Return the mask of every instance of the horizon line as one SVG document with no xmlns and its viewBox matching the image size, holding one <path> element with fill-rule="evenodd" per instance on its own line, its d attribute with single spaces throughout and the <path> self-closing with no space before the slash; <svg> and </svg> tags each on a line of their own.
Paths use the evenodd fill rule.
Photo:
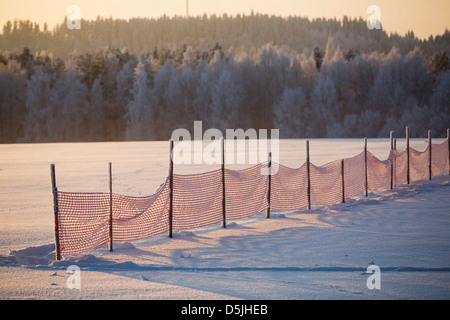
<svg viewBox="0 0 450 320">
<path fill-rule="evenodd" d="M 285 20 L 292 18 L 306 19 L 311 22 L 316 20 L 333 21 L 337 21 L 342 25 L 344 18 L 347 18 L 351 21 L 366 21 L 367 19 L 361 16 L 343 15 L 341 18 L 336 16 L 332 17 L 321 16 L 313 17 L 306 15 L 288 14 L 290 15 L 264 13 L 260 12 L 255 12 L 252 10 L 250 14 L 244 13 L 246 12 L 233 14 L 227 13 L 206 13 L 186 16 L 177 14 L 171 15 L 163 14 L 156 16 L 135 16 L 126 18 L 122 17 L 115 17 L 112 15 L 106 16 L 98 15 L 94 18 L 81 18 L 80 22 L 94 22 L 98 20 L 107 20 L 131 22 L 133 20 L 159 20 L 163 18 L 193 20 L 201 18 L 202 20 L 205 16 L 209 19 L 216 17 L 221 19 L 225 17 L 233 19 L 240 17 L 263 16 L 267 16 L 270 18 L 281 18 Z M 51 25 L 47 21 L 41 22 L 29 19 L 15 18 L 9 19 L 2 25 L 2 29 L 0 31 L 0 35 L 3 35 L 3 29 L 7 24 L 9 22 L 13 24 L 16 22 L 29 22 L 40 27 L 47 25 L 47 31 L 52 32 L 64 24 L 67 19 L 65 15 L 61 22 Z M 414 32 L 414 37 L 419 40 L 427 40 L 432 37 L 442 36 L 450 31 L 448 27 L 445 27 L 445 30 L 439 33 L 432 34 L 432 33 L 425 37 L 421 37 L 417 36 L 413 28 L 402 34 L 397 31 L 384 29 L 382 24 L 380 29 L 390 36 L 394 35 L 405 36 L 410 32 Z"/>
</svg>

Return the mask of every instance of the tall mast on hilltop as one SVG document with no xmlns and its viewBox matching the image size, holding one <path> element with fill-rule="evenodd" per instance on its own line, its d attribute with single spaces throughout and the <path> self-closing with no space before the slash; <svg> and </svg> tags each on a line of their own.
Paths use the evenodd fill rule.
<svg viewBox="0 0 450 320">
<path fill-rule="evenodd" d="M 186 0 L 186 17 L 189 18 L 189 0 Z"/>
</svg>

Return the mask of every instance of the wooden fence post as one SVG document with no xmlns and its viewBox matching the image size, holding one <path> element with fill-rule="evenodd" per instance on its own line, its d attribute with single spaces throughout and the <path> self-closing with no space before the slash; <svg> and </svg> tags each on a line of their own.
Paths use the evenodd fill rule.
<svg viewBox="0 0 450 320">
<path fill-rule="evenodd" d="M 308 210 L 311 210 L 311 189 L 310 170 L 310 159 L 309 144 L 309 140 L 307 140 L 306 143 L 306 153 L 307 171 L 307 196 L 308 206 Z"/>
<path fill-rule="evenodd" d="M 409 127 L 406 127 L 406 142 L 407 160 L 407 184 L 410 184 L 410 153 L 409 138 L 410 136 Z"/>
<path fill-rule="evenodd" d="M 223 137 L 221 139 L 222 146 L 221 144 L 222 158 L 222 166 L 221 170 L 222 172 L 222 209 L 223 219 L 222 224 L 223 228 L 226 228 L 226 206 L 225 179 L 225 141 Z"/>
<path fill-rule="evenodd" d="M 365 195 L 367 198 L 368 194 L 368 170 L 367 149 L 367 139 L 365 136 L 364 141 L 364 160 L 365 166 L 364 170 L 365 182 Z"/>
<path fill-rule="evenodd" d="M 344 173 L 344 159 L 342 159 L 341 162 L 341 183 L 342 199 L 342 203 L 345 203 L 345 190 Z"/>
<path fill-rule="evenodd" d="M 269 152 L 268 161 L 268 192 L 267 196 L 268 202 L 268 206 L 266 218 L 269 219 L 270 217 L 270 211 L 271 193 L 271 185 L 272 167 L 272 154 L 273 153 Z"/>
<path fill-rule="evenodd" d="M 174 143 L 173 139 L 170 139 L 170 165 L 169 174 L 170 174 L 169 181 L 170 185 L 169 206 L 169 237 L 172 238 L 173 236 L 172 230 L 173 228 L 173 151 Z"/>
<path fill-rule="evenodd" d="M 58 193 L 56 185 L 55 165 L 51 163 L 51 179 L 52 187 L 53 199 L 54 215 L 54 219 L 55 227 L 54 225 L 55 237 L 55 242 L 56 260 L 61 260 L 60 242 L 59 239 L 59 223 L 58 216 L 59 212 L 58 203 Z"/>
<path fill-rule="evenodd" d="M 113 252 L 113 217 L 112 198 L 112 164 L 113 163 L 109 162 L 109 181 L 110 201 L 110 208 L 109 227 L 109 240 L 110 240 L 109 244 L 109 248 L 110 252 Z"/>
<path fill-rule="evenodd" d="M 432 180 L 432 143 L 431 130 L 428 130 L 428 140 L 429 158 L 428 164 L 429 174 L 429 180 Z"/>
</svg>

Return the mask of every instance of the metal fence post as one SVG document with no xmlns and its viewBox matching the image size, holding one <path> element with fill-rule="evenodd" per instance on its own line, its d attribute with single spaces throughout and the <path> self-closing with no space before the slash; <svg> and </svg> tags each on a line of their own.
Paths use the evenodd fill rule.
<svg viewBox="0 0 450 320">
<path fill-rule="evenodd" d="M 55 237 L 55 242 L 56 260 L 61 260 L 60 240 L 59 239 L 59 221 L 58 216 L 59 212 L 58 201 L 58 193 L 56 185 L 55 165 L 51 163 L 51 179 L 52 187 L 53 199 L 54 215 L 54 219 L 55 227 L 54 225 Z"/>
<path fill-rule="evenodd" d="M 410 151 L 409 138 L 410 136 L 409 127 L 406 127 L 406 143 L 407 161 L 407 184 L 410 184 Z"/>
<path fill-rule="evenodd" d="M 394 132 L 392 131 L 390 131 L 390 153 L 391 157 L 390 166 L 390 189 L 393 189 L 393 184 L 394 178 L 393 173 L 394 175 Z"/>
<path fill-rule="evenodd" d="M 109 244 L 109 248 L 110 252 L 113 252 L 113 214 L 112 197 L 113 199 L 112 192 L 112 164 L 113 163 L 109 162 L 109 181 L 110 201 L 110 207 L 109 226 L 109 240 L 110 240 Z"/>
<path fill-rule="evenodd" d="M 225 141 L 223 137 L 221 139 L 222 146 L 221 144 L 222 158 L 222 169 L 221 167 L 222 175 L 222 209 L 223 219 L 222 224 L 223 228 L 226 228 L 226 195 L 225 190 L 226 192 L 225 183 Z"/>
<path fill-rule="evenodd" d="M 447 129 L 447 135 L 448 151 L 448 156 L 449 172 L 449 176 L 450 174 L 450 129 Z"/>
<path fill-rule="evenodd" d="M 342 203 L 345 203 L 345 190 L 344 173 L 344 159 L 342 159 L 341 162 L 341 183 L 342 199 Z"/>
<path fill-rule="evenodd" d="M 307 140 L 306 143 L 306 153 L 307 171 L 307 196 L 308 206 L 308 210 L 311 210 L 311 189 L 310 170 L 310 157 L 309 144 L 309 140 Z"/>
<path fill-rule="evenodd" d="M 393 157 L 393 188 L 397 187 L 396 186 L 396 160 L 394 156 Z M 395 153 L 396 149 L 397 151 L 396 144 L 397 140 L 394 136 L 394 145 L 393 143 L 394 153 Z"/>
<path fill-rule="evenodd" d="M 169 181 L 170 185 L 169 206 L 169 237 L 172 238 L 173 236 L 172 230 L 173 228 L 173 149 L 174 143 L 173 139 L 170 139 L 170 167 L 169 171 L 170 175 Z"/>
<path fill-rule="evenodd" d="M 428 141 L 429 157 L 428 162 L 429 176 L 429 180 L 432 180 L 432 143 L 431 130 L 428 130 Z"/>
<path fill-rule="evenodd" d="M 367 139 L 365 136 L 364 141 L 364 160 L 365 166 L 364 170 L 365 182 L 365 195 L 367 198 L 368 194 L 368 168 L 367 151 Z"/>
<path fill-rule="evenodd" d="M 272 154 L 273 153 L 269 152 L 268 161 L 268 195 L 267 193 L 268 206 L 266 218 L 269 219 L 270 217 L 270 211 L 271 193 L 271 185 L 272 167 Z"/>
</svg>

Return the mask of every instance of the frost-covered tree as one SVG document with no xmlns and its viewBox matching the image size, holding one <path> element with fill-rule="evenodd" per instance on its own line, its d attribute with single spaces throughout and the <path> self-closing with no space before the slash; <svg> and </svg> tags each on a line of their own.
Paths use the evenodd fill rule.
<svg viewBox="0 0 450 320">
<path fill-rule="evenodd" d="M 429 128 L 432 128 L 434 134 L 440 134 L 444 138 L 446 130 L 449 127 L 450 121 L 450 71 L 440 73 L 436 80 L 435 85 L 430 102 L 430 108 L 426 111 L 430 113 L 431 119 L 428 124 Z"/>
<path fill-rule="evenodd" d="M 261 114 L 259 99 L 259 87 L 257 86 L 259 75 L 257 72 L 258 68 L 252 56 L 245 52 L 235 55 L 235 62 L 237 65 L 239 84 L 242 89 L 243 100 L 245 107 L 240 110 L 240 116 L 239 123 L 242 128 L 257 128 L 260 124 L 259 118 Z"/>
<path fill-rule="evenodd" d="M 25 70 L 23 70 L 18 62 L 14 61 L 9 61 L 11 62 L 7 65 L 0 64 L 0 142 L 14 142 L 19 137 L 23 135 L 23 123 L 26 112 L 26 94 L 27 76 Z"/>
<path fill-rule="evenodd" d="M 74 69 L 67 69 L 55 83 L 54 87 L 51 92 L 50 108 L 52 112 L 52 116 L 50 124 L 51 129 L 50 132 L 53 141 L 88 141 L 91 139 L 88 135 L 89 122 L 88 120 L 90 117 L 95 118 L 95 110 L 88 110 L 89 89 L 81 80 L 81 79 Z"/>
<path fill-rule="evenodd" d="M 224 66 L 215 86 L 211 94 L 212 105 L 211 106 L 211 112 L 209 122 L 214 127 L 223 131 L 230 128 L 235 128 L 239 118 L 239 110 L 242 106 L 242 89 L 238 81 L 237 72 L 237 68 L 232 58 L 227 62 Z"/>
<path fill-rule="evenodd" d="M 126 122 L 127 120 L 126 135 L 126 140 L 150 140 L 155 138 L 152 125 L 153 115 L 153 107 L 150 83 L 147 68 L 147 63 L 142 58 L 137 65 L 135 71 L 135 81 L 131 93 L 131 97 L 127 107 Z"/>
<path fill-rule="evenodd" d="M 167 60 L 160 68 L 158 74 L 155 76 L 153 89 L 155 102 L 155 111 L 157 115 L 157 119 L 152 125 L 154 126 L 158 139 L 164 139 L 170 136 L 171 132 L 178 127 L 173 127 L 177 124 L 173 120 L 178 116 L 172 104 L 171 106 L 166 98 L 170 96 L 169 87 L 172 79 L 177 76 L 176 66 L 171 61 Z M 171 130 L 170 128 L 175 128 Z"/>
<path fill-rule="evenodd" d="M 26 115 L 24 121 L 24 140 L 31 142 L 39 142 L 52 141 L 53 137 L 51 124 L 50 123 L 55 117 L 51 104 L 52 90 L 55 80 L 54 75 L 46 73 L 41 69 L 36 71 L 31 77 L 27 84 L 26 97 Z"/>
<path fill-rule="evenodd" d="M 198 66 L 199 81 L 196 89 L 194 101 L 192 102 L 194 107 L 192 117 L 196 120 L 202 120 L 205 126 L 212 128 L 213 126 L 209 123 L 209 119 L 212 118 L 213 111 L 211 110 L 213 103 L 212 97 L 212 93 L 215 87 L 216 79 L 213 73 L 210 65 L 205 60 L 201 59 Z"/>
<path fill-rule="evenodd" d="M 261 121 L 260 126 L 264 128 L 271 128 L 273 119 L 272 107 L 276 102 L 278 98 L 283 92 L 288 80 L 288 71 L 290 67 L 290 58 L 289 53 L 285 51 L 287 49 L 269 45 L 265 45 L 259 54 L 259 62 L 257 71 L 258 77 L 257 82 L 254 84 L 258 87 L 259 105 L 261 117 Z"/>
<path fill-rule="evenodd" d="M 294 138 L 304 136 L 306 123 L 305 122 L 304 109 L 307 102 L 306 96 L 300 86 L 296 88 L 286 88 L 284 91 L 280 101 L 274 106 L 274 127 L 280 129 L 280 136 L 283 138 Z"/>
<path fill-rule="evenodd" d="M 327 137 L 327 125 L 332 123 L 341 121 L 342 113 L 341 106 L 337 99 L 337 92 L 333 80 L 329 77 L 319 75 L 316 80 L 310 99 L 310 106 L 308 111 L 305 116 L 306 118 L 306 124 L 307 128 L 305 132 L 306 136 L 319 137 Z"/>
<path fill-rule="evenodd" d="M 2 142 L 27 141 L 60 141 L 160 139 L 166 140 L 176 128 L 191 128 L 194 120 L 202 120 L 205 128 L 279 128 L 282 134 L 291 137 L 342 137 L 387 136 L 389 131 L 410 124 L 413 136 L 422 134 L 426 128 L 433 130 L 433 135 L 445 135 L 449 120 L 448 72 L 449 32 L 425 41 L 417 41 L 412 34 L 406 37 L 369 32 L 362 20 L 346 18 L 343 24 L 337 20 L 273 17 L 255 14 L 241 17 L 207 17 L 187 19 L 133 19 L 129 22 L 100 18 L 95 21 L 86 21 L 81 32 L 67 34 L 67 28 L 58 27 L 52 32 L 42 31 L 30 22 L 7 23 L 0 38 L 0 129 Z M 98 49 L 105 40 L 109 49 Z M 3 45 L 17 49 L 5 52 Z M 59 43 L 53 48 L 47 46 L 52 43 Z M 45 42 L 47 47 L 38 47 Z"/>
<path fill-rule="evenodd" d="M 195 108 L 197 107 L 194 103 L 199 85 L 200 79 L 199 70 L 191 63 L 193 62 L 188 62 L 188 65 L 184 66 L 179 72 L 178 77 L 178 84 L 180 88 L 182 99 L 180 106 L 180 109 L 182 109 L 186 115 L 188 121 L 190 120 L 194 121 L 193 117 L 195 113 Z"/>
<path fill-rule="evenodd" d="M 86 115 L 87 113 L 86 122 L 86 129 L 85 136 L 90 140 L 96 141 L 101 140 L 111 140 L 112 136 L 111 132 L 112 130 L 110 122 L 107 120 L 106 115 L 107 103 L 104 98 L 102 85 L 100 79 L 96 79 L 93 84 L 92 88 L 89 92 L 88 102 L 86 102 Z"/>
</svg>

